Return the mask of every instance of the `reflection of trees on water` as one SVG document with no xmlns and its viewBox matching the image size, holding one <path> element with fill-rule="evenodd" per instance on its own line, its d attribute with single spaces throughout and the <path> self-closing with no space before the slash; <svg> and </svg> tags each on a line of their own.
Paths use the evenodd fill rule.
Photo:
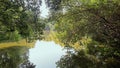
<svg viewBox="0 0 120 68">
<path fill-rule="evenodd" d="M 86 56 L 85 55 L 84 53 L 80 52 L 74 52 L 76 53 L 71 52 L 67 52 L 67 54 L 62 56 L 60 60 L 56 62 L 58 68 L 100 68 L 95 66 L 97 66 L 94 61 L 90 59 Z"/>
<path fill-rule="evenodd" d="M 26 61 L 19 66 L 19 68 L 35 68 L 35 65 L 28 60 Z"/>
<path fill-rule="evenodd" d="M 11 48 L 0 49 L 0 68 L 35 68 L 35 65 L 28 60 L 29 53 L 28 55 L 29 52 L 27 47 L 9 47 Z"/>
<path fill-rule="evenodd" d="M 75 50 L 73 51 L 69 49 L 71 48 L 67 47 L 67 51 L 65 56 L 64 54 L 60 59 L 60 60 L 56 62 L 57 66 L 57 68 L 119 68 L 120 66 L 120 61 L 115 59 L 115 58 L 108 55 L 107 54 L 105 58 L 105 56 L 101 56 L 99 55 L 95 56 L 90 54 L 85 53 L 85 51 L 83 50 L 77 51 Z M 105 59 L 107 60 L 104 60 Z"/>
</svg>

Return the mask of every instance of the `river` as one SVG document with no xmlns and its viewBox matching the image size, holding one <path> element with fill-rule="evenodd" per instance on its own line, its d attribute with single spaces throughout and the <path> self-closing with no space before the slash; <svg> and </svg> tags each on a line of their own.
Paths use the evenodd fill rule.
<svg viewBox="0 0 120 68">
<path fill-rule="evenodd" d="M 8 43 L 8 47 L 6 47 L 0 48 L 0 68 L 30 68 L 30 65 L 33 68 L 34 68 L 35 65 L 35 68 L 56 68 L 56 62 L 60 59 L 62 55 L 65 55 L 66 51 L 65 49 L 58 44 L 54 43 L 56 42 L 50 41 L 41 41 L 37 40 L 33 47 L 19 46 L 18 47 L 15 43 L 13 44 L 17 46 L 12 46 L 10 44 L 10 48 Z M 2 44 L 4 47 L 5 43 L 4 42 L 4 45 Z M 18 43 L 19 45 L 21 44 L 19 43 Z"/>
</svg>

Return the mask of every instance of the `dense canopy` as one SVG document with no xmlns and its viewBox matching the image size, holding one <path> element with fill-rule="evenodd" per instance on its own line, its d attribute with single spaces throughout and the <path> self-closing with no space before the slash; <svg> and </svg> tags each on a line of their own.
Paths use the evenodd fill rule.
<svg viewBox="0 0 120 68">
<path fill-rule="evenodd" d="M 44 29 L 44 23 L 42 22 L 41 24 L 40 19 L 39 13 L 40 15 L 40 10 L 41 0 L 0 0 L 0 41 L 4 41 L 9 40 L 7 41 L 11 40 L 10 41 L 14 40 L 12 41 L 20 40 L 22 38 L 34 37 L 35 38 L 40 38 L 40 36 L 39 36 L 42 32 L 43 27 Z"/>
<path fill-rule="evenodd" d="M 82 68 L 118 68 L 120 65 L 120 49 L 119 51 L 120 45 L 120 1 L 118 0 L 48 0 L 48 7 L 50 7 L 51 13 L 49 20 L 54 22 L 55 29 L 54 32 L 58 39 L 59 39 L 59 43 L 63 42 L 61 43 L 65 44 L 63 45 L 75 49 L 76 53 L 75 54 L 71 54 L 71 56 L 66 55 L 60 59 L 61 60 L 57 63 L 60 68 L 77 68 L 75 67 Z M 69 62 L 68 59 L 65 58 L 67 58 L 71 59 Z M 72 66 L 70 67 L 69 67 L 69 63 Z M 55 41 L 57 40 L 55 39 L 54 39 Z M 72 59 L 74 61 L 71 61 Z M 75 63 L 77 62 L 78 64 Z M 67 65 L 64 65 L 65 64 Z"/>
</svg>

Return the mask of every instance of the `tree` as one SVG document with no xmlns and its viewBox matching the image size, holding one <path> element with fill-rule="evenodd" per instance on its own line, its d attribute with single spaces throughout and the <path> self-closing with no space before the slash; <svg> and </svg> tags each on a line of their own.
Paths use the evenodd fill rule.
<svg viewBox="0 0 120 68">
<path fill-rule="evenodd" d="M 8 40 L 13 41 L 20 40 L 21 38 L 36 37 L 34 36 L 36 33 L 39 34 L 38 31 L 41 33 L 42 33 L 42 31 L 44 28 L 44 26 L 41 27 L 41 25 L 44 25 L 42 24 L 38 20 L 40 12 L 40 10 L 41 0 L 1 0 L 0 3 L 0 27 L 1 25 L 0 30 L 0 34 L 1 32 L 0 37 L 1 37 L 0 41 L 6 41 L 6 40 L 10 41 Z"/>
<path fill-rule="evenodd" d="M 54 25 L 57 33 L 56 35 L 60 41 L 66 45 L 71 46 L 78 51 L 81 51 L 81 49 L 85 49 L 85 56 L 90 59 L 89 56 L 92 56 L 97 59 L 100 60 L 100 63 L 105 63 L 105 68 L 113 67 L 118 68 L 120 63 L 120 59 L 119 61 L 120 56 L 120 52 L 119 47 L 120 49 L 119 43 L 120 45 L 120 38 L 119 40 L 120 34 L 120 20 L 120 16 L 119 12 L 120 8 L 120 2 L 117 0 L 102 0 L 104 1 L 96 0 L 88 0 L 90 1 L 82 0 L 60 0 L 60 3 L 56 5 L 60 6 L 60 10 L 53 10 L 56 8 L 51 8 L 53 9 L 51 12 L 51 18 L 55 21 L 56 21 Z M 56 2 L 58 2 L 55 0 L 51 0 Z M 53 4 L 54 4 L 54 2 L 50 3 Z M 86 61 L 87 63 L 87 60 Z"/>
</svg>

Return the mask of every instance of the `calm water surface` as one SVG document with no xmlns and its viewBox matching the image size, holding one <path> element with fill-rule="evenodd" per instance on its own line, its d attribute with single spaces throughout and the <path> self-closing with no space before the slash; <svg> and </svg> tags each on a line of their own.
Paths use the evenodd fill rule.
<svg viewBox="0 0 120 68">
<path fill-rule="evenodd" d="M 56 62 L 60 59 L 63 54 L 64 56 L 66 52 L 67 51 L 62 48 L 64 47 L 61 47 L 61 46 L 57 44 L 52 41 L 49 42 L 45 41 L 36 41 L 35 46 L 32 48 L 27 47 L 25 46 L 12 46 L 12 42 L 11 44 L 8 44 L 1 45 L 0 52 L 0 68 L 56 68 Z M 6 48 L 1 47 L 5 45 L 6 46 L 8 45 L 8 47 Z M 15 43 L 13 44 L 15 45 Z M 20 44 L 19 42 L 18 44 Z"/>
<path fill-rule="evenodd" d="M 65 54 L 65 50 L 63 50 L 63 48 L 59 45 L 53 42 L 54 41 L 49 42 L 43 41 L 37 41 L 34 48 L 29 49 L 29 60 L 36 65 L 36 68 L 56 68 L 56 66 L 55 62 L 57 62 L 61 57 L 61 56 Z"/>
</svg>

